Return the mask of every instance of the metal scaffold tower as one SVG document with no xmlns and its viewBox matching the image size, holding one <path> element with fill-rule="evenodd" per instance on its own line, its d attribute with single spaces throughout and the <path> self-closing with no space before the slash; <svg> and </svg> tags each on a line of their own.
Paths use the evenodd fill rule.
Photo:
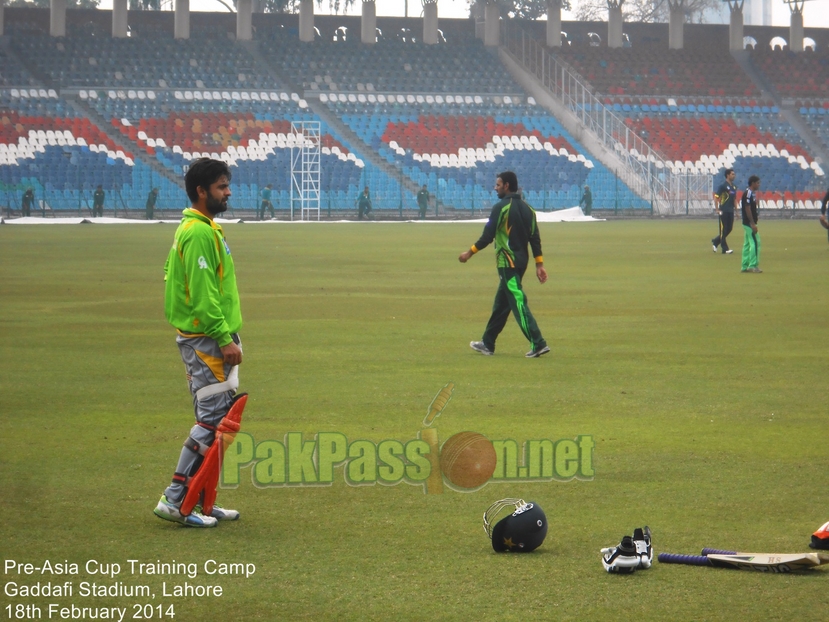
<svg viewBox="0 0 829 622">
<path fill-rule="evenodd" d="M 313 212 L 316 212 L 316 219 L 320 220 L 321 133 L 319 121 L 303 121 L 301 122 L 292 122 L 289 140 L 291 144 L 291 172 L 292 176 L 291 197 L 291 219 L 294 220 L 295 211 L 299 211 L 300 220 L 311 219 Z"/>
</svg>

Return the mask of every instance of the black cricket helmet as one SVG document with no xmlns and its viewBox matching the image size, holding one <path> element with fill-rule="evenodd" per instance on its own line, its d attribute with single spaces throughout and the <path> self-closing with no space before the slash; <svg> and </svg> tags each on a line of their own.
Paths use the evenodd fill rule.
<svg viewBox="0 0 829 622">
<path fill-rule="evenodd" d="M 497 552 L 529 552 L 534 550 L 542 544 L 546 536 L 548 529 L 546 516 L 542 509 L 534 502 L 526 502 L 522 499 L 512 498 L 507 498 L 495 502 L 486 511 L 483 517 L 484 529 L 491 541 L 493 549 Z M 501 511 L 513 505 L 515 511 L 495 523 L 496 518 Z"/>
</svg>

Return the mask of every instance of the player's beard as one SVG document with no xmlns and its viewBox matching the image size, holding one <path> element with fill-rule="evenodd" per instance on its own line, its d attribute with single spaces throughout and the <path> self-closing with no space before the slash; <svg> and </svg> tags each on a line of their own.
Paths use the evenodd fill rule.
<svg viewBox="0 0 829 622">
<path fill-rule="evenodd" d="M 206 209 L 214 216 L 221 213 L 225 212 L 227 209 L 227 199 L 216 199 L 212 196 L 208 196 L 206 203 Z"/>
</svg>

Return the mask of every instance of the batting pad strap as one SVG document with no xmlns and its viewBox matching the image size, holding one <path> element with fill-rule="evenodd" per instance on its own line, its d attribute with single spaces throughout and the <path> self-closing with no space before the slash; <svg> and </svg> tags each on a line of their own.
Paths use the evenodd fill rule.
<svg viewBox="0 0 829 622">
<path fill-rule="evenodd" d="M 198 390 L 195 395 L 196 399 L 200 401 L 218 394 L 230 391 L 234 391 L 235 392 L 239 385 L 238 374 L 238 365 L 232 367 L 230 372 L 226 381 L 206 386 Z"/>
<path fill-rule="evenodd" d="M 189 436 L 183 445 L 188 449 L 194 453 L 204 456 L 210 445 L 202 443 L 196 440 Z"/>
</svg>

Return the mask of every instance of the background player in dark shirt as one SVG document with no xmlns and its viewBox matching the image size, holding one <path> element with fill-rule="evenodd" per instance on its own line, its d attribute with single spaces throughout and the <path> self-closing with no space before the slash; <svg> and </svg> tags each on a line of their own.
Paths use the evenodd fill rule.
<svg viewBox="0 0 829 622">
<path fill-rule="evenodd" d="M 146 219 L 150 221 L 153 217 L 154 211 L 158 196 L 159 192 L 159 188 L 152 188 L 148 195 L 145 205 Z"/>
<path fill-rule="evenodd" d="M 419 209 L 419 217 L 421 220 L 425 219 L 429 201 L 430 197 L 426 184 L 423 184 L 421 189 L 417 195 L 417 201 Z"/>
<path fill-rule="evenodd" d="M 102 217 L 103 213 L 105 197 L 105 193 L 102 187 L 102 185 L 98 185 L 93 195 L 93 217 Z"/>
<path fill-rule="evenodd" d="M 829 231 L 829 220 L 827 220 L 826 215 L 827 208 L 829 205 L 829 189 L 821 202 L 821 212 L 820 221 L 823 226 Z"/>
<path fill-rule="evenodd" d="M 719 187 L 714 195 L 715 209 L 719 216 L 719 233 L 712 241 L 712 248 L 716 254 L 718 245 L 724 254 L 730 254 L 733 252 L 727 245 L 726 239 L 732 230 L 733 226 L 737 189 L 733 182 L 736 176 L 734 170 L 730 168 L 725 170 L 725 180 Z"/>
<path fill-rule="evenodd" d="M 23 196 L 22 201 L 22 216 L 26 217 L 30 216 L 31 209 L 35 202 L 33 189 L 32 187 L 28 187 Z"/>
<path fill-rule="evenodd" d="M 760 185 L 760 178 L 753 174 L 748 181 L 748 187 L 744 192 L 741 199 L 742 221 L 745 234 L 742 255 L 742 272 L 760 273 L 763 271 L 759 268 L 760 238 L 757 225 L 758 217 L 757 197 L 756 193 Z"/>
</svg>

